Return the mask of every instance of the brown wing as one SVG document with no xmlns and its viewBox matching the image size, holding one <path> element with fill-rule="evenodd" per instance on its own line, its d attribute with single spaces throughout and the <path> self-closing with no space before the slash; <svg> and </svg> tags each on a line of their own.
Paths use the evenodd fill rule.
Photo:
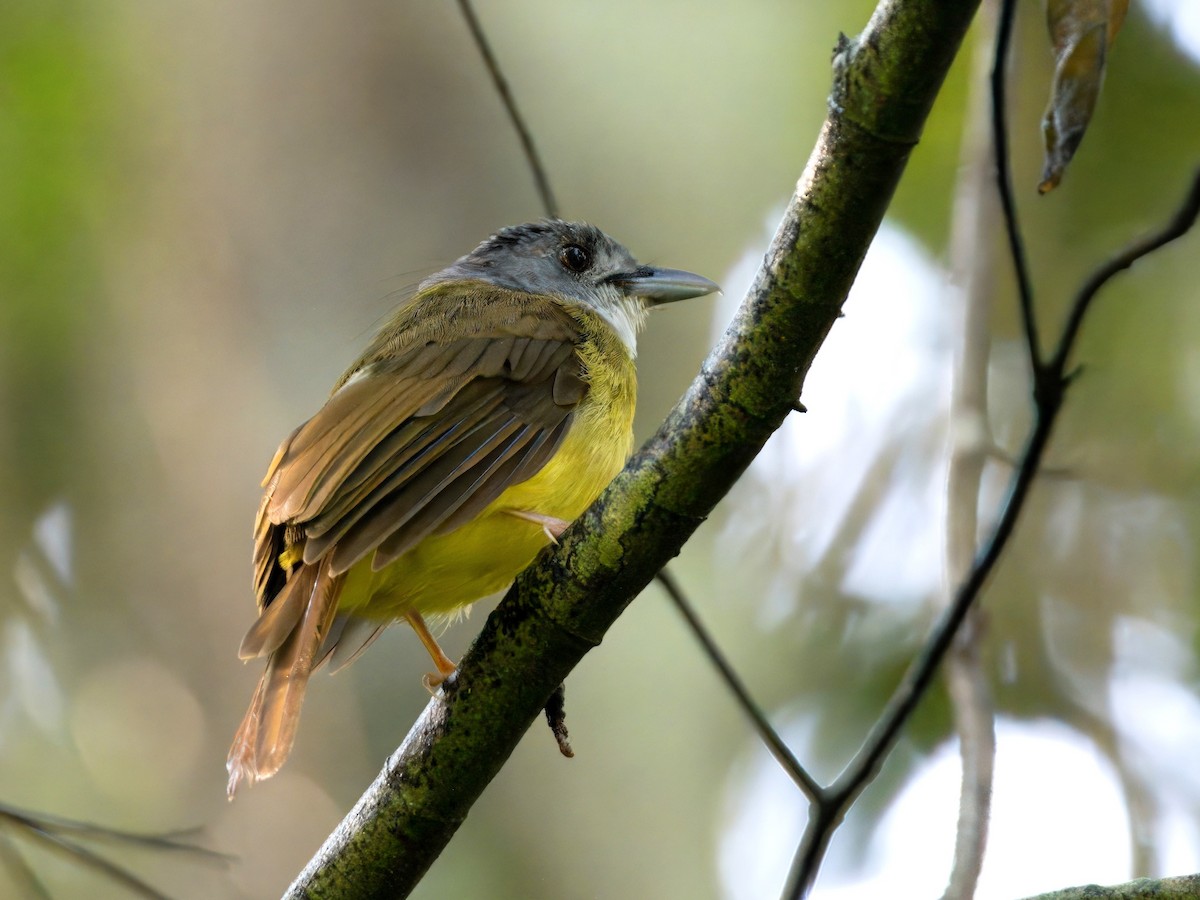
<svg viewBox="0 0 1200 900">
<path fill-rule="evenodd" d="M 554 304 L 545 316 L 502 314 L 502 322 L 469 337 L 421 340 L 392 356 L 375 359 L 347 381 L 315 416 L 283 443 L 269 471 L 256 533 L 256 592 L 263 607 L 266 631 L 288 633 L 301 611 L 269 609 L 284 580 L 278 557 L 287 549 L 302 545 L 295 562 L 311 565 L 328 557 L 330 577 L 340 575 L 370 553 L 376 570 L 389 564 L 430 534 L 449 531 L 468 521 L 508 487 L 536 474 L 557 447 L 570 424 L 570 415 L 587 389 L 574 343 L 579 335 L 574 321 Z M 271 648 L 259 645 L 255 656 Z"/>
</svg>

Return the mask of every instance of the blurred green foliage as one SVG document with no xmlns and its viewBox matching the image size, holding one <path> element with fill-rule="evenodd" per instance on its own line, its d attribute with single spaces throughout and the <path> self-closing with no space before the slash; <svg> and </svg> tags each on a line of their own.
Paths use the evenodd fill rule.
<svg viewBox="0 0 1200 900">
<path fill-rule="evenodd" d="M 181 870 L 177 861 L 137 857 L 138 872 L 178 897 L 276 895 L 358 795 L 424 703 L 421 647 L 398 627 L 344 674 L 315 684 L 294 759 L 279 778 L 226 805 L 222 759 L 257 674 L 236 664 L 236 645 L 252 616 L 249 551 L 258 480 L 278 440 L 311 412 L 400 292 L 499 226 L 539 215 L 518 148 L 452 5 L 285 3 L 84 4 L 62 1 L 0 4 L 0 534 L 5 570 L 32 572 L 54 600 L 50 613 L 29 599 L 29 577 L 0 580 L 4 659 L 0 671 L 0 796 L 15 804 L 141 831 L 205 824 L 213 846 L 243 858 L 232 872 Z M 860 30 L 874 4 L 524 3 L 479 10 L 542 149 L 566 215 L 596 221 L 645 259 L 722 278 L 743 254 L 764 248 L 772 219 L 794 186 L 822 118 L 835 37 Z M 1193 241 L 1140 266 L 1103 297 L 1080 348 L 1087 375 L 1073 391 L 1053 455 L 1067 477 L 1046 483 L 987 596 L 993 671 L 1005 711 L 1090 726 L 1098 709 L 1072 693 L 1083 681 L 1101 690 L 1116 657 L 1113 634 L 1124 617 L 1150 618 L 1190 643 L 1194 634 L 1198 320 Z M 421 888 L 421 897 L 719 896 L 715 855 L 738 771 L 760 751 L 663 598 L 649 590 L 568 684 L 568 718 L 578 757 L 568 764 L 536 727 Z M 848 594 L 843 579 L 870 519 L 847 529 L 811 578 L 787 565 L 797 552 L 785 501 L 806 486 L 756 483 L 753 474 L 676 564 L 704 616 L 768 708 L 817 723 L 813 768 L 831 775 L 872 721 L 924 630 L 930 611 Z M 1052 329 L 1081 276 L 1106 253 L 1167 214 L 1200 155 L 1200 71 L 1135 9 L 1117 43 L 1095 121 L 1060 190 L 1038 199 L 1039 128 L 1051 64 L 1040 18 L 1024 9 L 1013 65 L 1013 159 L 1044 323 Z M 949 81 L 892 209 L 895 220 L 944 261 L 967 96 L 965 57 Z M 655 426 L 707 352 L 710 305 L 656 315 L 641 346 L 641 434 Z M 995 309 L 994 430 L 1007 451 L 1017 451 L 1027 403 L 1019 358 L 1003 352 L 1018 330 L 1013 306 Z M 855 848 L 914 762 L 947 735 L 945 701 L 934 697 L 850 826 Z M 56 503 L 70 511 L 59 536 L 73 550 L 66 579 L 54 580 L 54 551 L 33 537 L 38 519 Z M 30 855 L 61 895 L 105 895 L 92 878 Z M 1174 543 L 1126 516 L 1147 497 L 1182 524 Z M 1077 646 L 1068 659 L 1042 628 L 1050 602 L 1070 614 Z M 723 550 L 738 538 L 760 542 L 766 565 Z M 45 713 L 45 664 L 62 690 L 61 714 Z M 476 626 L 470 619 L 447 634 L 452 654 L 465 646 Z M 799 441 L 827 426 L 817 407 L 799 425 Z"/>
</svg>

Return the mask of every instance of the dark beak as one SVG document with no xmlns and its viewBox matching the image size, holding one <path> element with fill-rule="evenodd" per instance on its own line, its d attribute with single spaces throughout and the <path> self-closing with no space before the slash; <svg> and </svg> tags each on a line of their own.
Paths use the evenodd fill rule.
<svg viewBox="0 0 1200 900">
<path fill-rule="evenodd" d="M 680 270 L 642 266 L 630 274 L 615 276 L 610 280 L 628 294 L 641 298 L 651 305 L 657 305 L 706 295 L 720 290 L 719 285 L 703 276 Z"/>
</svg>

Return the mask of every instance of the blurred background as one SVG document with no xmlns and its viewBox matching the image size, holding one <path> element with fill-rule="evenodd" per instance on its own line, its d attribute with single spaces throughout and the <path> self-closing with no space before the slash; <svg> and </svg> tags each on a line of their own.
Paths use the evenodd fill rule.
<svg viewBox="0 0 1200 900">
<path fill-rule="evenodd" d="M 235 649 L 254 616 L 249 555 L 260 479 L 280 439 L 310 414 L 404 292 L 497 229 L 541 214 L 516 141 L 453 3 L 15 1 L 0 5 L 0 764 L 0 802 L 140 832 L 203 826 L 202 843 L 238 858 L 227 867 L 114 846 L 103 851 L 175 898 L 277 896 L 378 771 L 429 698 L 419 681 L 429 662 L 408 629 L 395 627 L 348 671 L 314 680 L 293 759 L 278 777 L 226 803 L 224 755 L 260 670 L 239 663 Z M 1043 480 L 986 596 L 985 663 L 1001 713 L 995 834 L 980 897 L 1129 878 L 1136 857 L 1174 874 L 1200 869 L 1196 601 L 1200 498 L 1200 235 L 1193 234 L 1114 283 L 1088 321 L 1078 355 L 1085 375 L 1071 391 Z M 789 422 L 672 567 L 723 646 L 806 763 L 828 779 L 856 747 L 927 629 L 941 585 L 949 387 L 958 318 L 948 245 L 972 69 L 967 51 L 947 84 L 867 265 L 804 390 L 810 412 Z M 541 148 L 565 216 L 594 221 L 646 261 L 698 271 L 725 284 L 726 294 L 657 312 L 641 342 L 639 438 L 651 432 L 686 385 L 747 286 L 822 122 L 836 35 L 861 31 L 874 4 L 558 2 L 480 4 L 479 14 Z M 757 742 L 661 592 L 651 587 L 567 682 L 574 761 L 536 724 L 418 891 L 418 897 L 763 897 L 778 894 L 806 807 Z M 1089 135 L 1059 191 L 1039 199 L 1040 120 L 1052 67 L 1038 3 L 1023 4 L 1013 63 L 1013 165 L 1044 325 L 1051 336 L 1074 287 L 1101 258 L 1173 211 L 1200 156 L 1200 21 L 1191 0 L 1134 2 Z M 949 869 L 956 804 L 956 754 L 946 702 L 937 690 L 835 840 L 816 896 L 936 895 Z M 1002 453 L 1018 454 L 1029 415 L 1028 389 L 1006 266 L 999 265 L 990 377 L 991 425 Z M 5 829 L 0 896 L 29 890 L 11 862 L 13 847 L 56 897 L 128 894 Z M 980 521 L 990 522 L 1009 470 L 1001 459 L 986 470 Z M 444 636 L 450 655 L 462 653 L 488 606 Z"/>
</svg>

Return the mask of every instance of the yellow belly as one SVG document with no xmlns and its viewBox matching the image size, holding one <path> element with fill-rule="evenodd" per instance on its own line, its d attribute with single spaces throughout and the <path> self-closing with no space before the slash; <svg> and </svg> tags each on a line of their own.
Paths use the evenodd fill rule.
<svg viewBox="0 0 1200 900">
<path fill-rule="evenodd" d="M 375 573 L 369 556 L 349 570 L 339 605 L 340 611 L 387 622 L 414 610 L 423 616 L 445 615 L 505 588 L 550 541 L 541 525 L 509 514 L 507 510 L 527 511 L 568 521 L 576 519 L 622 468 L 631 450 L 634 392 L 632 359 L 623 359 L 613 383 L 593 383 L 585 399 L 575 411 L 572 425 L 558 451 L 535 476 L 506 490 L 475 519 L 452 532 L 427 538 L 392 564 Z"/>
</svg>

